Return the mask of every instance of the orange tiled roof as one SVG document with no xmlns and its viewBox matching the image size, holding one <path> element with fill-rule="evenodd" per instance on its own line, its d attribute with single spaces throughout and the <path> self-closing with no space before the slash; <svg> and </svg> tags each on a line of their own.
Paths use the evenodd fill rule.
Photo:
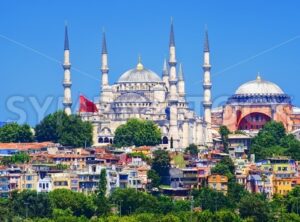
<svg viewBox="0 0 300 222">
<path fill-rule="evenodd" d="M 38 150 L 42 148 L 47 147 L 52 145 L 53 147 L 54 143 L 50 142 L 42 142 L 40 143 L 0 143 L 0 149 L 16 149 L 24 151 L 32 149 Z"/>
</svg>

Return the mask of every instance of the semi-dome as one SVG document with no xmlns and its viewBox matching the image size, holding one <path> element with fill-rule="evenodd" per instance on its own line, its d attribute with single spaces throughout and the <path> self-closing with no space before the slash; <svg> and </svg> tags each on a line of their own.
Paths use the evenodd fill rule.
<svg viewBox="0 0 300 222">
<path fill-rule="evenodd" d="M 261 79 L 262 78 L 258 75 L 256 79 L 257 80 L 250 81 L 243 84 L 236 90 L 235 94 L 238 95 L 275 95 L 284 94 L 283 90 L 277 85 L 275 83 Z"/>
<path fill-rule="evenodd" d="M 144 68 L 144 67 L 140 61 L 139 62 L 136 68 L 126 71 L 125 73 L 121 75 L 118 81 L 118 83 L 137 83 L 162 82 L 161 78 L 154 72 L 148 69 Z"/>
</svg>

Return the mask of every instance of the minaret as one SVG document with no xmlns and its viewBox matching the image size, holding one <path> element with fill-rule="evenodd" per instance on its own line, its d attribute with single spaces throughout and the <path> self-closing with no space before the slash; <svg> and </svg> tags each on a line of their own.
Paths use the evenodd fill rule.
<svg viewBox="0 0 300 222">
<path fill-rule="evenodd" d="M 176 62 L 176 57 L 175 40 L 174 36 L 173 19 L 171 22 L 170 38 L 169 47 L 169 75 L 170 93 L 170 98 L 171 100 L 175 100 L 179 99 L 176 97 L 178 96 L 177 91 L 177 81 L 176 68 L 177 60 Z"/>
<path fill-rule="evenodd" d="M 63 65 L 64 73 L 64 79 L 63 83 L 64 91 L 64 97 L 63 101 L 64 111 L 67 115 L 70 115 L 72 113 L 71 108 L 72 104 L 71 91 L 71 87 L 72 83 L 71 80 L 71 76 L 70 67 L 71 69 L 70 58 L 69 44 L 68 35 L 68 29 L 66 25 L 65 28 L 65 32 L 64 51 L 64 61 Z"/>
<path fill-rule="evenodd" d="M 176 65 L 177 63 L 176 58 L 175 41 L 174 34 L 173 21 L 171 21 L 170 39 L 169 46 L 169 81 L 170 87 L 169 94 L 170 116 L 170 120 L 169 135 L 170 139 L 173 143 L 171 148 L 178 148 L 179 143 L 178 126 L 177 119 L 178 121 L 178 114 L 177 107 L 178 99 L 177 86 Z"/>
<path fill-rule="evenodd" d="M 108 54 L 107 50 L 106 39 L 105 32 L 103 32 L 102 48 L 101 59 L 101 65 L 102 63 L 101 70 L 102 74 L 101 89 L 102 89 L 109 85 L 108 80 L 108 74 L 109 70 L 108 63 Z"/>
<path fill-rule="evenodd" d="M 183 70 L 181 62 L 179 65 L 178 78 L 177 89 L 178 87 L 178 93 L 179 97 L 184 97 L 185 95 L 185 86 L 184 77 Z"/>
<path fill-rule="evenodd" d="M 169 89 L 169 75 L 168 71 L 167 62 L 165 58 L 164 60 L 162 74 L 162 79 L 168 89 Z"/>
<path fill-rule="evenodd" d="M 204 46 L 204 62 L 203 66 L 204 76 L 203 82 L 204 96 L 203 100 L 204 116 L 204 121 L 206 122 L 209 129 L 211 128 L 211 110 L 212 106 L 211 93 L 211 86 L 212 88 L 210 69 L 211 71 L 210 58 L 210 52 L 209 48 L 208 33 L 206 29 L 205 33 Z"/>
</svg>

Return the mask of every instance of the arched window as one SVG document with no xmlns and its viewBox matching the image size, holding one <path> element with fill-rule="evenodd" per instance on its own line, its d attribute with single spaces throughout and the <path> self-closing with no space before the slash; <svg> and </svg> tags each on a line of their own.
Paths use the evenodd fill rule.
<svg viewBox="0 0 300 222">
<path fill-rule="evenodd" d="M 103 138 L 101 136 L 98 140 L 99 143 L 103 143 Z"/>
<path fill-rule="evenodd" d="M 251 113 L 242 118 L 238 124 L 238 129 L 241 130 L 254 130 L 261 129 L 267 122 L 271 120 L 271 118 L 267 115 L 263 113 L 253 112 L 255 113 Z"/>
<path fill-rule="evenodd" d="M 113 144 L 113 141 L 111 137 L 109 140 L 110 144 Z"/>
<path fill-rule="evenodd" d="M 104 138 L 104 143 L 109 143 L 109 138 L 107 137 Z"/>
<path fill-rule="evenodd" d="M 168 139 L 165 135 L 162 140 L 162 144 L 168 144 Z"/>
</svg>

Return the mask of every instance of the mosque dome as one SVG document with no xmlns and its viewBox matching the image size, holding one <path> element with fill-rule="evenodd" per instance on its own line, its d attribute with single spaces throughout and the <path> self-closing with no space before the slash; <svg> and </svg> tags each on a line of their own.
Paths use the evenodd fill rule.
<svg viewBox="0 0 300 222">
<path fill-rule="evenodd" d="M 283 91 L 278 85 L 272 82 L 264 80 L 258 75 L 256 79 L 245 83 L 240 86 L 236 91 L 234 95 L 233 95 L 227 100 L 227 104 L 246 104 L 250 105 L 265 104 L 291 104 L 291 97 L 286 94 Z"/>
<path fill-rule="evenodd" d="M 148 69 L 144 68 L 139 58 L 139 62 L 136 67 L 136 68 L 126 71 L 125 73 L 121 75 L 118 81 L 118 83 L 147 83 L 162 82 L 161 78 L 154 72 Z"/>
<path fill-rule="evenodd" d="M 138 103 L 149 102 L 149 100 L 145 97 L 137 93 L 133 93 L 129 92 L 131 93 L 125 93 L 119 96 L 115 101 L 117 103 L 130 103 L 128 102 L 134 103 Z"/>
<path fill-rule="evenodd" d="M 238 95 L 277 95 L 284 94 L 283 90 L 277 85 L 275 83 L 268 81 L 264 80 L 258 75 L 256 79 L 245 83 L 240 86 L 236 91 L 235 94 Z"/>
</svg>

